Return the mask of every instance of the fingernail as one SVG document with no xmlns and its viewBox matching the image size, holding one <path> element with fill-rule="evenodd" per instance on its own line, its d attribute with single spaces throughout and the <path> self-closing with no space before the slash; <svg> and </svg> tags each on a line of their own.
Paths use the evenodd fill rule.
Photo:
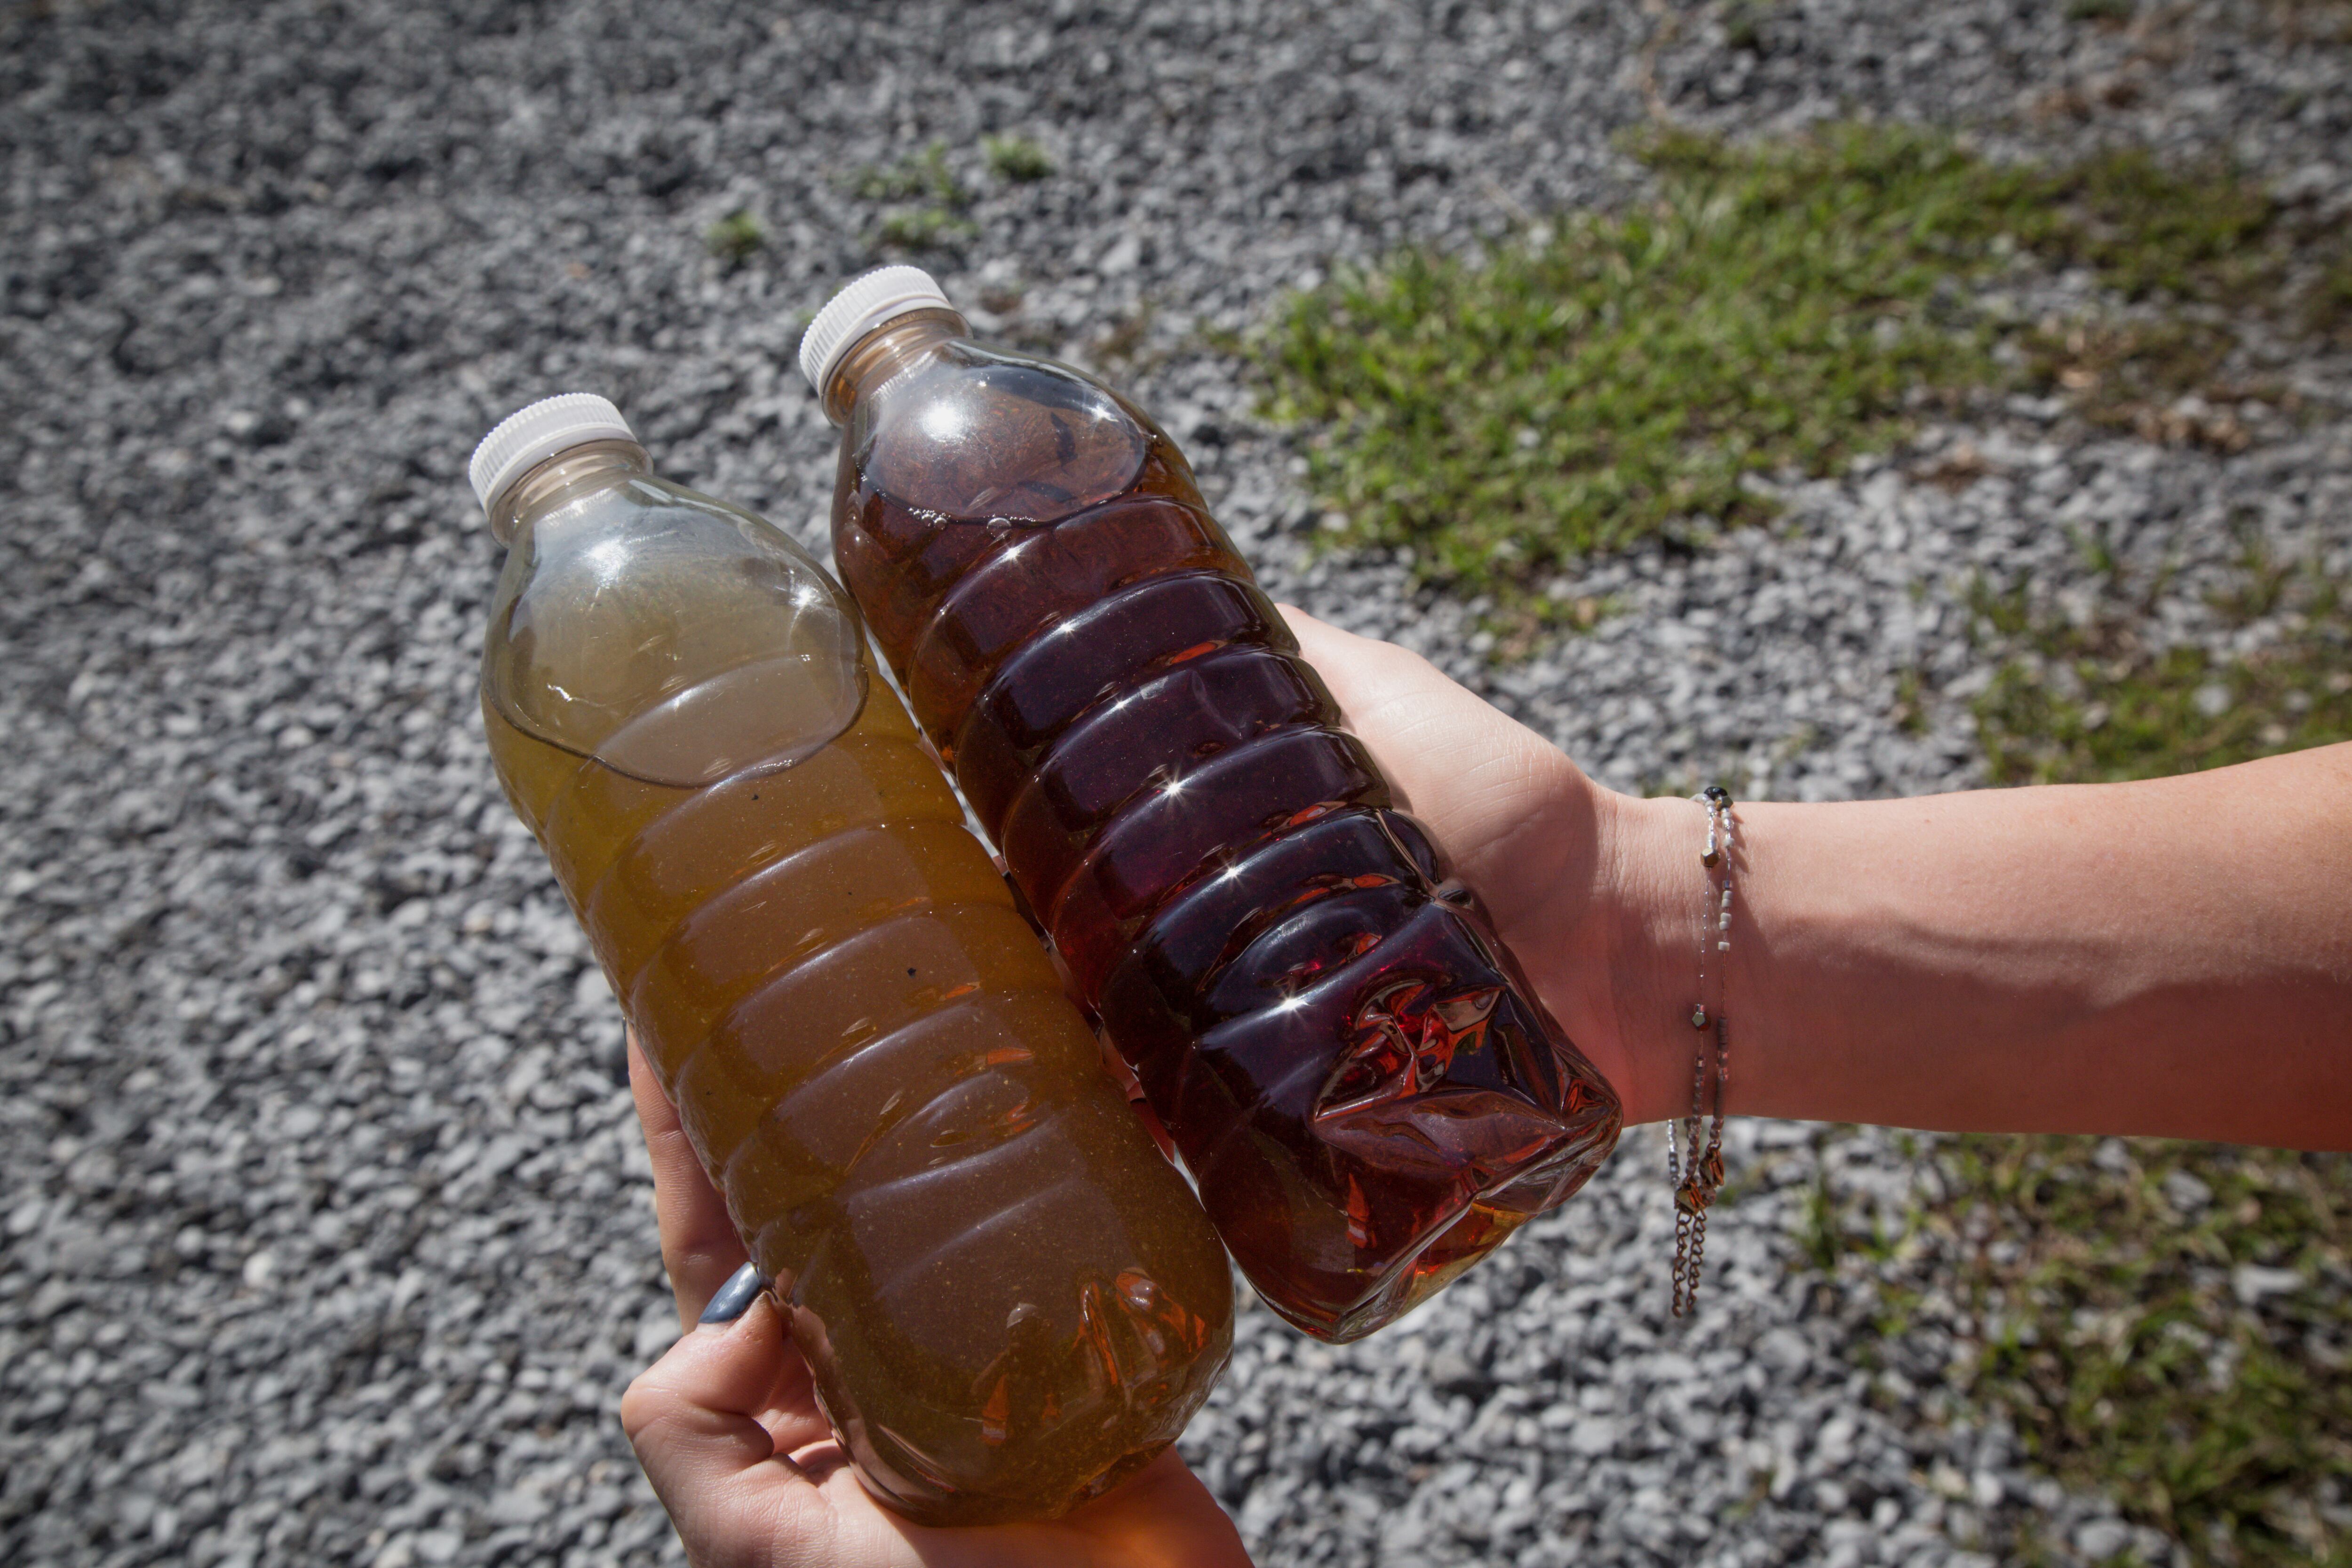
<svg viewBox="0 0 2352 1568">
<path fill-rule="evenodd" d="M 770 1281 L 753 1263 L 746 1262 L 714 1295 L 698 1320 L 699 1325 L 722 1326 L 731 1323 L 742 1316 L 760 1295 L 768 1289 Z"/>
</svg>

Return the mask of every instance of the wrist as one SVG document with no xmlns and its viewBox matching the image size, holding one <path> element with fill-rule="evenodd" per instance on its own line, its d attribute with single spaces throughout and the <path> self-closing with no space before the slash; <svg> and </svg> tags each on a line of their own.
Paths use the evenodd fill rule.
<svg viewBox="0 0 2352 1568">
<path fill-rule="evenodd" d="M 1696 920 L 1706 886 L 1697 853 L 1705 819 L 1689 802 L 1675 797 L 1643 798 L 1615 794 L 1587 784 L 1581 823 L 1563 822 L 1556 831 L 1583 832 L 1593 847 L 1585 885 L 1556 900 L 1562 923 L 1538 946 L 1544 962 L 1528 965 L 1546 1001 L 1577 1045 L 1617 1089 L 1628 1124 L 1664 1120 L 1687 1109 Z"/>
<path fill-rule="evenodd" d="M 1696 997 L 1698 930 L 1709 888 L 1699 854 L 1706 823 L 1703 812 L 1685 798 L 1665 796 L 1624 800 L 1626 824 L 1618 847 L 1615 900 L 1616 954 L 1610 972 L 1617 1027 L 1626 1045 L 1631 1081 L 1624 1088 L 1628 1122 L 1663 1121 L 1687 1111 L 1695 1032 L 1689 1020 Z"/>
</svg>

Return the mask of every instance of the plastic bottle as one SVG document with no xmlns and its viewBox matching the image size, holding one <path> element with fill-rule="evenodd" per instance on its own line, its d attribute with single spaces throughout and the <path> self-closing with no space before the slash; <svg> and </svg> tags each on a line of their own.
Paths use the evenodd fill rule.
<svg viewBox="0 0 2352 1568">
<path fill-rule="evenodd" d="M 1051 1517 L 1117 1482 L 1174 1438 L 1212 1385 L 1231 1345 L 1231 1274 L 1197 1204 L 1106 1072 L 1097 1042 L 891 689 L 869 679 L 857 610 L 803 550 L 759 517 L 658 479 L 610 403 L 578 394 L 535 404 L 497 427 L 475 456 L 472 478 L 507 555 L 484 652 L 483 711 L 497 769 L 514 807 L 537 834 L 697 1152 L 778 1297 L 835 1432 L 871 1491 L 927 1523 Z"/>
<path fill-rule="evenodd" d="M 1549 1016 L 1478 904 L 1385 781 L 1201 499 L 1182 454 L 1136 406 L 1073 368 L 976 342 L 927 274 L 901 266 L 865 275 L 840 291 L 805 334 L 801 365 L 845 436 L 832 522 L 837 563 L 925 727 L 1179 1149 L 1223 1237 L 1260 1295 L 1298 1328 L 1333 1342 L 1360 1337 L 1407 1310 L 1583 1183 L 1612 1147 L 1621 1120 L 1617 1097 Z"/>
</svg>

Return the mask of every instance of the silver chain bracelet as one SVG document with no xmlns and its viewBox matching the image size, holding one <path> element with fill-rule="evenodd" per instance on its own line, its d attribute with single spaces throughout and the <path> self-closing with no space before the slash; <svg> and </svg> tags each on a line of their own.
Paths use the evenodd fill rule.
<svg viewBox="0 0 2352 1568">
<path fill-rule="evenodd" d="M 1722 1153 L 1727 1069 L 1728 1029 L 1724 1003 L 1732 920 L 1734 827 L 1731 796 L 1722 786 L 1711 784 L 1691 798 L 1706 811 L 1706 833 L 1700 858 L 1707 886 L 1699 921 L 1697 991 L 1689 1021 L 1701 1038 L 1694 1056 L 1690 1110 L 1682 1121 L 1679 1146 L 1675 1121 L 1668 1121 L 1668 1173 L 1676 1207 L 1671 1305 L 1673 1317 L 1683 1318 L 1694 1310 L 1705 1248 L 1707 1212 L 1725 1181 Z M 1711 1015 L 1706 1007 L 1709 948 L 1718 955 L 1716 1009 Z M 1708 1115 L 1707 1087 L 1713 1077 L 1712 1116 Z"/>
</svg>

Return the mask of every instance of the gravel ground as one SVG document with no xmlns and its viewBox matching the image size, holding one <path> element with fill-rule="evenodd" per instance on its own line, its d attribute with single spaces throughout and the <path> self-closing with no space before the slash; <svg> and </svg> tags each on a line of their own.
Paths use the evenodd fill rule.
<svg viewBox="0 0 2352 1568">
<path fill-rule="evenodd" d="M 819 535 L 833 447 L 789 360 L 804 313 L 864 265 L 883 213 L 847 176 L 940 141 L 976 196 L 973 237 L 935 265 L 993 330 L 1106 365 L 1166 416 L 1270 584 L 1330 618 L 1420 645 L 1627 788 L 1724 773 L 1748 794 L 1826 799 L 1972 783 L 1962 591 L 1971 573 L 2031 570 L 2060 605 L 2090 585 L 2067 529 L 2102 524 L 2131 560 L 2187 562 L 2161 613 L 2171 636 L 2215 637 L 2197 597 L 2243 520 L 2352 565 L 2352 424 L 2311 420 L 2231 458 L 2099 437 L 2034 404 L 1830 480 L 1788 485 L 1785 522 L 1699 550 L 1637 552 L 1561 585 L 1617 606 L 1593 634 L 1494 670 L 1465 608 L 1413 594 L 1394 563 L 1308 555 L 1320 521 L 1208 329 L 1248 329 L 1286 288 L 1406 239 L 1466 247 L 1532 213 L 1621 198 L 1638 182 L 1610 138 L 1650 111 L 1734 130 L 1846 111 L 1923 117 L 2048 153 L 2116 136 L 2237 154 L 2300 201 L 2352 205 L 2352 66 L 2306 36 L 2324 5 L 2189 4 L 2106 27 L 2026 0 L 1710 5 L 1176 4 L 768 6 L 36 1 L 0 12 L 1 606 L 0 814 L 0 1560 L 27 1563 L 624 1563 L 678 1558 L 613 1418 L 620 1388 L 672 1333 L 610 997 L 488 768 L 473 705 L 474 653 L 497 556 L 462 479 L 471 442 L 520 402 L 564 387 L 614 395 L 668 471 Z M 1335 1352 L 1247 1313 L 1231 1373 L 1185 1445 L 1266 1563 L 1945 1563 L 2000 1552 L 2030 1523 L 2062 1558 L 2171 1552 L 2024 1471 L 2011 1441 L 1947 1409 L 1933 1364 L 1873 1367 L 1868 1305 L 1802 1269 L 1792 1237 L 1814 1177 L 1900 1203 L 1915 1171 L 1885 1135 L 1745 1124 L 1703 1312 L 1680 1331 L 1663 1317 L 1669 1210 L 1646 1131 L 1580 1197 L 1396 1331 Z M 1056 174 L 1017 186 L 986 174 L 979 137 L 1010 130 L 1045 146 Z M 703 230 L 743 206 L 770 237 L 741 267 L 711 258 Z M 1965 442 L 1987 473 L 1958 493 L 1917 476 Z M 1936 692 L 1918 733 L 1897 722 L 1904 670 Z M 2343 364 L 2294 372 L 2342 408 Z"/>
</svg>

